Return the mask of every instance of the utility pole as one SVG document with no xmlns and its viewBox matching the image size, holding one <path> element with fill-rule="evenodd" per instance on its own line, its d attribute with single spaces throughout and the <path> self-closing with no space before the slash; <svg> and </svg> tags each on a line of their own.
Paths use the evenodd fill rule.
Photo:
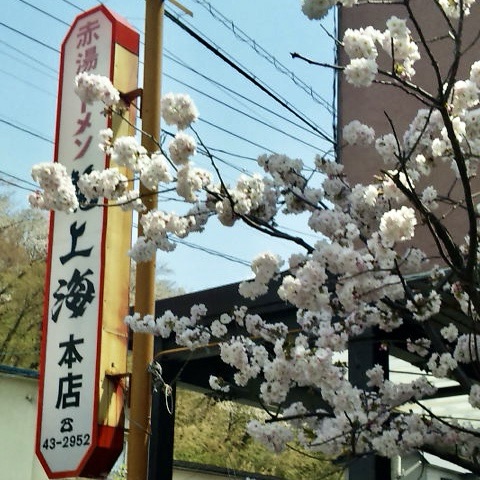
<svg viewBox="0 0 480 480">
<path fill-rule="evenodd" d="M 376 365 L 380 365 L 383 369 L 385 374 L 385 378 L 388 379 L 389 373 L 389 355 L 388 350 L 384 349 L 381 338 L 376 328 L 371 328 L 366 330 L 362 335 L 358 336 L 349 342 L 348 351 L 348 370 L 349 379 L 353 386 L 366 391 L 372 389 L 367 384 L 368 380 L 365 372 Z M 367 455 L 352 461 L 348 466 L 348 480 L 389 480 L 392 478 L 391 471 L 391 464 L 390 459 L 376 455 Z"/>
<path fill-rule="evenodd" d="M 146 369 L 153 359 L 153 336 L 149 334 L 133 333 L 133 351 L 130 402 L 130 417 L 128 441 L 127 480 L 146 480 L 148 472 L 148 455 L 150 431 L 151 389 L 150 375 Z M 150 153 L 159 149 L 157 143 L 160 137 L 160 116 L 163 28 L 164 0 L 146 0 L 145 17 L 145 40 L 143 93 L 141 101 L 142 135 L 142 144 Z M 148 262 L 138 263 L 136 272 L 135 311 L 143 315 L 155 314 L 155 257 Z M 155 209 L 157 205 L 157 191 L 152 191 L 141 185 L 140 192 L 143 201 L 147 208 L 147 212 Z M 143 236 L 143 230 L 139 222 L 138 234 Z"/>
</svg>

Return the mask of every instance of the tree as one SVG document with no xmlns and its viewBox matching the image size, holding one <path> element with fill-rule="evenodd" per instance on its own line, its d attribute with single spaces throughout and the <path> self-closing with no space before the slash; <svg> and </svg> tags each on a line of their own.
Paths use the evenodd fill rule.
<svg viewBox="0 0 480 480">
<path fill-rule="evenodd" d="M 371 104 L 381 116 L 385 111 L 392 132 L 380 136 L 369 126 L 355 120 L 345 126 L 337 151 L 348 145 L 376 146 L 365 153 L 378 159 L 377 176 L 368 184 L 350 185 L 342 165 L 320 155 L 314 161 L 314 173 L 307 172 L 302 161 L 275 154 L 262 156 L 257 160 L 265 175 L 241 176 L 235 186 L 226 185 L 211 155 L 212 173 L 192 166 L 190 160 L 198 143 L 209 152 L 191 126 L 198 114 L 189 96 L 169 94 L 162 99 L 163 121 L 180 129 L 166 152 L 159 143 L 159 152 L 148 152 L 133 138 L 113 138 L 110 131 L 103 132 L 103 148 L 118 165 L 127 166 L 150 188 L 175 186 L 178 196 L 192 207 L 182 214 L 154 211 L 141 215 L 144 237 L 139 238 L 130 255 L 139 262 L 151 258 L 157 248 L 167 251 L 175 247 L 170 238 L 203 230 L 214 215 L 227 227 L 240 221 L 262 232 L 297 244 L 299 253 L 289 257 L 287 271 L 281 272 L 283 259 L 270 252 L 253 260 L 254 280 L 241 283 L 240 293 L 249 300 L 266 293 L 272 280 L 279 279 L 278 296 L 298 309 L 295 334 L 283 323 L 269 324 L 239 305 L 207 325 L 203 305 L 192 306 L 190 319 L 168 312 L 149 324 L 137 315 L 127 318 L 131 328 L 164 336 L 175 335 L 177 344 L 199 349 L 214 340 L 219 341 L 222 360 L 236 369 L 235 383 L 244 387 L 259 379 L 259 396 L 271 416 L 270 422 L 251 421 L 249 433 L 278 451 L 296 437 L 304 447 L 347 461 L 370 454 L 392 457 L 420 447 L 441 454 L 480 473 L 480 431 L 472 426 L 438 416 L 422 402 L 437 390 L 424 376 L 399 386 L 388 380 L 381 364 L 367 369 L 363 382 L 351 383 L 346 365 L 338 360 L 337 354 L 373 335 L 381 339 L 382 348 L 399 350 L 434 376 L 454 378 L 474 408 L 480 407 L 478 315 L 480 311 L 478 210 L 476 200 L 475 181 L 480 149 L 479 105 L 480 61 L 474 61 L 463 75 L 459 65 L 478 43 L 478 34 L 467 40 L 466 32 L 477 29 L 470 15 L 478 6 L 474 0 L 432 0 L 427 2 L 443 26 L 443 48 L 450 51 L 449 65 L 441 66 L 435 55 L 435 39 L 426 36 L 428 21 L 415 14 L 414 0 L 380 1 L 339 0 L 343 8 L 356 8 L 365 3 L 375 4 L 372 13 L 390 3 L 397 5 L 402 17 L 391 16 L 382 30 L 369 26 L 347 30 L 339 43 L 345 54 L 346 64 L 331 66 L 341 72 L 347 82 L 360 89 L 379 84 L 402 92 L 417 103 L 417 112 L 405 132 L 400 132 L 395 118 L 388 115 L 389 105 Z M 33 174 L 44 190 L 31 198 L 35 206 L 73 211 L 79 205 L 68 173 L 60 164 L 35 166 Z M 142 211 L 142 200 L 136 192 L 125 190 L 129 180 L 113 169 L 105 173 L 83 175 L 77 184 L 87 199 L 102 195 L 113 202 Z M 121 114 L 121 96 L 106 79 L 83 72 L 77 78 L 77 92 L 84 102 L 105 98 L 110 114 Z M 275 220 L 281 211 L 289 215 L 307 211 L 309 228 L 319 236 L 315 244 L 281 230 Z M 311 19 L 320 19 L 337 3 L 333 0 L 304 0 L 302 10 Z M 430 85 L 416 84 L 415 67 L 423 62 L 432 69 Z M 422 225 L 437 251 L 426 253 L 415 235 Z M 309 392 L 309 402 L 292 402 L 289 395 L 297 387 Z M 461 216 L 460 231 L 453 231 L 447 220 L 451 211 Z M 432 173 L 446 164 L 443 174 L 451 180 L 444 189 Z M 212 376 L 211 387 L 227 393 L 232 386 Z M 59 198 L 56 187 L 73 193 Z M 426 260 L 441 259 L 431 263 L 426 274 Z"/>
<path fill-rule="evenodd" d="M 45 268 L 47 223 L 45 217 L 40 212 L 29 209 L 16 211 L 12 208 L 7 195 L 1 195 L 0 200 L 0 316 L 2 323 L 0 330 L 0 363 L 27 368 L 38 368 L 40 341 Z"/>
<path fill-rule="evenodd" d="M 324 460 L 321 455 L 306 456 L 299 445 L 294 445 L 279 455 L 253 441 L 245 431 L 246 423 L 253 418 L 262 419 L 265 415 L 262 410 L 230 401 L 220 401 L 213 397 L 180 388 L 177 392 L 177 402 L 176 420 L 178 424 L 175 429 L 175 459 L 220 466 L 233 470 L 238 470 L 278 476 L 286 480 L 313 479 L 337 480 L 343 477 L 342 469 Z"/>
<path fill-rule="evenodd" d="M 327 480 L 339 480 L 344 477 L 341 467 L 336 467 L 323 459 L 321 455 L 306 456 L 301 447 L 297 445 L 278 455 L 254 441 L 245 433 L 245 425 L 251 417 L 262 418 L 265 413 L 259 409 L 229 401 L 220 401 L 216 398 L 182 388 L 177 389 L 175 439 L 175 460 L 222 467 L 231 471 L 241 471 L 278 476 L 286 480 L 295 480 L 299 478 L 306 480 L 322 479 Z M 126 467 L 122 466 L 110 475 L 113 480 L 120 480 L 126 478 Z"/>
<path fill-rule="evenodd" d="M 155 280 L 155 298 L 160 299 L 167 298 L 183 294 L 185 292 L 183 288 L 177 286 L 174 281 L 170 280 L 168 276 L 171 272 L 167 265 L 163 264 L 161 265 L 157 265 L 157 274 Z M 135 293 L 135 282 L 136 264 L 132 261 L 130 275 L 130 288 L 129 297 L 130 305 L 134 305 Z"/>
</svg>

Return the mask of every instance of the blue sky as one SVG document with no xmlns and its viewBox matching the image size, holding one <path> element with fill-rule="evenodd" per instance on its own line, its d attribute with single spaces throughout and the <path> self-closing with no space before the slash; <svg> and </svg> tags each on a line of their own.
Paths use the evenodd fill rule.
<svg viewBox="0 0 480 480">
<path fill-rule="evenodd" d="M 227 183 L 233 183 L 241 170 L 253 172 L 258 170 L 253 159 L 269 151 L 287 154 L 311 164 L 316 154 L 331 147 L 307 126 L 216 57 L 169 20 L 165 18 L 163 92 L 186 92 L 195 100 L 202 120 L 195 126 L 208 148 L 222 150 L 216 154 L 227 163 L 218 164 Z M 327 33 L 333 31 L 333 17 L 323 21 L 324 31 L 318 22 L 311 22 L 302 14 L 298 0 L 183 0 L 183 4 L 193 12 L 193 18 L 186 17 L 170 2 L 165 3 L 168 9 L 230 55 L 234 60 L 286 100 L 297 111 L 331 135 L 332 116 L 321 102 L 332 103 L 332 72 L 290 58 L 290 52 L 297 52 L 321 62 L 333 62 L 333 44 Z M 0 80 L 4 99 L 0 110 L 0 178 L 31 188 L 19 180 L 30 181 L 30 169 L 34 163 L 52 160 L 59 56 L 58 50 L 70 24 L 80 12 L 99 3 L 87 0 L 4 0 L 0 23 Z M 292 246 L 238 226 L 227 230 L 213 221 L 207 227 L 207 232 L 190 236 L 187 241 L 197 248 L 179 245 L 174 253 L 159 254 L 158 263 L 166 265 L 170 271 L 168 278 L 188 291 L 194 291 L 244 279 L 250 275 L 250 268 L 240 263 L 224 259 L 221 255 L 225 254 L 240 260 L 250 261 L 256 254 L 266 250 L 273 250 L 284 256 L 297 249 Z M 103 3 L 127 19 L 140 33 L 143 41 L 145 3 L 141 0 L 111 0 Z M 308 235 L 301 217 L 280 220 L 290 233 Z M 28 192 L 14 186 L 6 187 L 16 203 L 19 207 L 25 206 Z M 283 66 L 276 68 L 253 49 L 253 40 Z M 232 23 L 249 38 L 241 42 L 226 25 Z M 161 199 L 160 206 L 168 211 L 178 209 L 178 205 Z M 208 159 L 198 155 L 194 160 L 198 166 L 208 167 Z M 279 70 L 285 67 L 298 78 L 297 84 Z M 304 90 L 309 86 L 315 91 L 316 101 Z M 198 247 L 220 253 L 212 255 L 202 251 Z"/>
</svg>

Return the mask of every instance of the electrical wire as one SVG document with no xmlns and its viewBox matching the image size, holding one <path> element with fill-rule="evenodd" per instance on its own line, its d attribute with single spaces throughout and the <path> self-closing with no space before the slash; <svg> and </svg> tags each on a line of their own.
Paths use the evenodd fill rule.
<svg viewBox="0 0 480 480">
<path fill-rule="evenodd" d="M 250 176 L 253 174 L 245 168 L 239 166 L 220 157 L 212 152 L 218 152 L 226 154 L 234 157 L 252 161 L 256 163 L 258 159 L 251 157 L 242 156 L 226 151 L 221 151 L 223 150 L 213 148 L 209 146 L 208 151 L 201 147 L 202 146 L 197 146 L 197 154 L 201 155 L 208 158 L 209 160 L 213 159 L 243 174 Z M 175 137 L 174 133 L 162 129 L 162 133 L 170 137 Z"/>
<path fill-rule="evenodd" d="M 22 127 L 19 125 L 9 121 L 3 118 L 0 118 L 0 122 L 25 133 L 42 140 L 51 144 L 54 144 L 53 140 L 44 136 L 40 134 L 38 134 L 26 128 Z"/>
<path fill-rule="evenodd" d="M 232 157 L 257 163 L 257 158 L 249 156 L 243 155 L 238 154 L 233 152 L 208 146 L 208 150 L 211 152 L 216 152 L 231 156 Z M 167 136 L 171 137 L 171 138 L 175 137 L 175 133 L 162 128 L 161 132 Z M 206 154 L 208 153 L 205 150 L 197 146 L 197 153 Z M 212 155 L 215 159 L 222 160 L 214 155 Z"/>
<path fill-rule="evenodd" d="M 70 25 L 69 24 L 60 18 L 52 14 L 51 14 L 40 8 L 25 0 L 17 0 L 26 5 L 49 17 L 59 22 L 68 27 Z"/>
<path fill-rule="evenodd" d="M 179 238 L 169 237 L 169 240 L 173 242 L 184 246 L 193 250 L 201 251 L 210 255 L 235 263 L 250 267 L 251 263 L 246 260 L 221 252 L 217 250 L 202 246 Z M 133 223 L 133 228 L 138 228 L 138 224 Z"/>
<path fill-rule="evenodd" d="M 76 9 L 77 9 L 77 11 L 83 12 L 84 10 L 80 7 L 77 5 L 76 5 L 68 0 L 62 0 L 64 3 Z"/>
<path fill-rule="evenodd" d="M 0 182 L 19 189 L 31 192 L 34 192 L 35 190 L 31 188 L 24 187 L 16 183 L 5 179 L 0 176 Z"/>
<path fill-rule="evenodd" d="M 168 74 L 164 73 L 163 75 L 167 78 L 169 78 L 194 91 L 208 98 L 213 101 L 234 111 L 252 120 L 265 126 L 299 142 L 303 144 L 316 150 L 319 150 L 319 148 L 281 129 L 247 113 L 212 96 L 183 81 L 176 78 Z"/>
<path fill-rule="evenodd" d="M 58 54 L 61 52 L 57 49 L 33 37 L 25 33 L 2 22 L 0 22 L 0 26 L 1 26 L 34 42 Z"/>
<path fill-rule="evenodd" d="M 287 73 L 290 78 L 299 86 L 303 83 L 302 82 L 297 76 L 296 78 L 294 73 L 290 71 L 279 62 L 275 58 L 264 49 L 256 44 L 260 49 L 262 53 L 262 57 L 263 56 L 268 59 L 283 73 Z M 304 83 L 302 84 L 306 87 L 306 91 L 310 93 L 312 97 L 316 97 L 325 108 L 331 113 L 330 110 L 334 110 L 334 107 L 333 107 L 326 102 L 326 100 L 321 97 L 317 94 L 316 96 L 314 93 L 312 87 L 308 86 Z M 320 136 L 327 135 L 322 132 L 318 131 L 322 130 L 310 120 L 311 123 L 308 123 L 311 129 L 313 124 L 316 127 L 312 129 L 318 134 L 319 133 L 320 133 Z M 247 70 L 244 71 L 251 75 L 253 79 L 258 80 L 253 74 Z M 279 97 L 285 104 L 290 106 L 290 104 L 284 99 L 279 96 Z M 166 11 L 165 14 L 168 19 L 170 15 L 174 16 L 173 15 Z M 216 50 L 221 51 L 221 50 L 217 45 L 213 44 Z M 173 17 L 175 18 L 181 23 L 178 16 L 177 17 Z M 325 136 L 324 138 L 331 142 L 331 139 L 329 139 Z M 140 28 L 139 30 L 138 28 L 139 33 L 143 33 Z M 239 68 L 244 68 L 239 64 L 238 64 Z M 237 94 L 239 92 L 236 92 L 232 90 L 233 93 Z M 312 131 L 310 130 L 306 130 L 310 133 L 312 133 Z M 237 26 L 237 30 L 240 31 L 238 28 Z M 168 57 L 168 53 L 166 56 Z M 142 44 L 144 45 L 143 41 Z M 224 87 L 223 85 L 220 86 Z M 231 108 L 233 107 L 228 106 Z M 218 10 L 217 13 L 219 13 Z M 259 53 L 258 50 L 257 53 Z"/>
<path fill-rule="evenodd" d="M 22 50 L 8 43 L 3 40 L 0 40 L 0 44 L 4 45 L 8 48 L 14 51 L 28 59 L 34 62 L 48 70 L 56 74 L 58 73 L 57 70 L 42 62 L 33 56 L 28 54 Z M 38 71 L 46 75 L 46 73 L 39 70 L 36 71 Z M 57 78 L 55 77 L 49 76 L 52 78 Z M 10 57 L 15 58 L 13 55 Z M 27 65 L 28 65 L 26 61 L 25 63 Z"/>
<path fill-rule="evenodd" d="M 289 69 L 285 66 L 277 59 L 260 45 L 259 45 L 257 41 L 248 35 L 233 22 L 233 20 L 227 18 L 220 12 L 211 5 L 211 3 L 206 0 L 193 0 L 198 4 L 205 8 L 213 18 L 221 23 L 234 34 L 237 39 L 247 44 L 260 56 L 266 60 L 276 68 L 281 73 L 285 75 L 289 78 L 299 87 L 303 90 L 317 103 L 324 107 L 329 113 L 334 114 L 334 110 L 327 100 L 313 90 L 312 86 L 308 85 L 299 78 Z"/>
<path fill-rule="evenodd" d="M 240 264 L 245 266 L 250 267 L 251 263 L 247 261 L 231 255 L 220 252 L 216 250 L 212 249 L 179 239 L 175 238 L 176 239 L 170 238 L 174 242 L 183 245 L 192 249 L 201 251 L 210 255 L 222 258 L 231 262 Z"/>
<path fill-rule="evenodd" d="M 189 248 L 200 250 L 206 253 L 246 266 L 251 265 L 248 261 L 205 247 L 181 240 L 174 239 L 179 243 L 181 243 Z M 59 53 L 59 50 L 23 32 L 1 22 L 0 25 L 54 52 Z M 0 118 L 0 122 L 10 126 L 28 134 L 53 144 L 53 141 L 46 137 L 31 131 L 5 119 Z M 244 141 L 248 142 L 264 150 L 274 153 L 273 151 L 248 139 L 208 121 L 203 120 L 212 127 L 217 128 Z M 24 4 L 38 11 L 63 24 L 68 25 L 63 20 L 48 13 L 24 0 L 19 0 Z M 290 122 L 292 121 L 285 117 L 281 117 L 279 114 L 268 109 L 255 102 L 250 102 Z M 7 180 L 6 182 L 18 188 L 27 189 L 27 188 L 14 181 Z M 215 158 L 233 168 L 239 169 L 232 164 L 220 158 L 216 157 Z M 210 150 L 224 153 L 230 155 L 238 155 L 222 150 L 213 148 Z M 230 92 L 248 101 L 252 101 L 235 91 Z M 66 3 L 76 8 L 80 11 L 84 10 L 66 0 L 62 0 Z M 27 183 L 26 181 L 14 176 L 10 177 L 19 182 Z M 293 123 L 308 132 L 311 132 L 303 126 Z M 57 71 L 44 64 L 42 65 L 52 71 Z M 243 158 L 251 160 L 256 160 L 250 157 L 243 156 Z M 225 90 L 229 89 L 223 85 L 219 84 Z M 0 171 L 0 172 L 9 176 L 9 174 Z M 8 47 L 8 43 L 2 42 Z M 18 50 L 14 46 L 13 50 Z M 37 59 L 30 58 L 32 61 Z M 226 108 L 230 106 L 225 104 Z M 246 172 L 243 168 L 241 171 Z M 206 76 L 202 74 L 206 79 Z"/>
<path fill-rule="evenodd" d="M 177 25 L 210 51 L 226 63 L 261 90 L 276 102 L 308 126 L 322 138 L 326 141 L 333 144 L 333 139 L 332 139 L 310 120 L 298 112 L 289 103 L 259 81 L 256 77 L 229 58 L 216 46 L 207 40 L 188 26 L 177 17 L 166 10 L 165 12 L 165 16 Z"/>
<path fill-rule="evenodd" d="M 0 175 L 4 175 L 19 182 L 24 183 L 32 187 L 37 188 L 37 185 L 34 183 L 28 180 L 25 180 L 15 175 L 9 173 L 3 170 L 0 170 Z"/>
<path fill-rule="evenodd" d="M 200 117 L 198 120 L 199 122 L 204 123 L 214 128 L 246 142 L 261 149 L 270 153 L 276 153 L 276 152 L 262 145 L 252 141 L 238 134 L 218 125 Z"/>
<path fill-rule="evenodd" d="M 263 149 L 271 153 L 276 153 L 267 147 L 263 146 L 244 137 L 228 130 L 213 123 L 201 118 L 200 120 L 215 128 L 238 138 L 252 145 Z M 38 40 L 17 30 L 14 30 L 19 34 L 24 36 L 33 41 L 38 43 L 43 46 L 47 46 L 53 49 L 53 48 Z M 36 88 L 42 90 L 35 85 L 30 85 Z M 50 92 L 45 91 L 47 93 L 50 95 L 54 95 Z M 229 108 L 233 108 L 230 105 Z M 0 25 L 2 25 L 1 21 Z M 23 81 L 26 82 L 28 81 Z M 28 2 L 27 3 L 28 6 Z"/>
<path fill-rule="evenodd" d="M 19 76 L 12 73 L 6 70 L 0 68 L 0 73 L 1 73 L 6 76 L 13 78 L 17 81 L 26 85 L 33 89 L 41 92 L 51 97 L 56 98 L 56 94 L 55 94 L 48 90 L 41 87 L 34 83 L 19 77 Z"/>
<path fill-rule="evenodd" d="M 240 92 L 236 91 L 206 75 L 203 74 L 197 70 L 185 63 L 181 59 L 166 48 L 165 49 L 165 57 L 199 76 L 205 80 L 222 89 L 263 110 L 269 113 L 310 134 L 313 134 L 311 130 L 304 125 L 298 123 L 262 105 L 250 98 L 241 94 Z"/>
<path fill-rule="evenodd" d="M 333 111 L 332 124 L 332 129 L 334 142 L 334 146 L 338 159 L 339 155 L 338 147 L 339 149 L 338 126 L 338 117 L 339 87 L 340 81 L 339 70 L 334 69 L 332 84 L 333 93 L 332 100 Z M 334 20 L 334 39 L 338 38 L 338 6 L 335 6 L 333 10 Z M 337 47 L 334 50 L 334 64 L 337 65 L 339 64 L 339 55 Z"/>
</svg>

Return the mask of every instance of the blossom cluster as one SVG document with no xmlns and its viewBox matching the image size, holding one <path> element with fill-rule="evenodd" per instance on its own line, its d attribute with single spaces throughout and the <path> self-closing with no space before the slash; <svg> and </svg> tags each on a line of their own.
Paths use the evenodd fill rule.
<svg viewBox="0 0 480 480">
<path fill-rule="evenodd" d="M 93 74 L 86 72 L 82 72 L 75 77 L 75 92 L 84 103 L 89 104 L 99 101 L 103 102 L 108 107 L 116 106 L 120 101 L 120 94 L 108 78 L 102 75 Z"/>
<path fill-rule="evenodd" d="M 71 181 L 71 179 L 63 165 L 59 163 L 42 163 L 34 166 L 31 173 L 34 181 L 38 182 L 39 186 L 43 189 L 43 192 L 37 191 L 29 196 L 30 204 L 34 207 L 49 210 L 56 210 L 68 212 L 73 212 L 78 206 L 78 201 L 75 188 Z"/>
<path fill-rule="evenodd" d="M 386 23 L 386 30 L 382 32 L 372 27 L 356 29 L 347 29 L 344 34 L 343 43 L 345 51 L 350 59 L 350 63 L 346 65 L 344 72 L 347 81 L 357 87 L 368 86 L 374 81 L 379 70 L 377 57 L 379 53 L 377 45 L 393 59 L 393 74 L 403 78 L 411 78 L 415 73 L 413 65 L 420 57 L 417 45 L 411 38 L 411 34 L 405 20 L 392 16 Z"/>
</svg>

